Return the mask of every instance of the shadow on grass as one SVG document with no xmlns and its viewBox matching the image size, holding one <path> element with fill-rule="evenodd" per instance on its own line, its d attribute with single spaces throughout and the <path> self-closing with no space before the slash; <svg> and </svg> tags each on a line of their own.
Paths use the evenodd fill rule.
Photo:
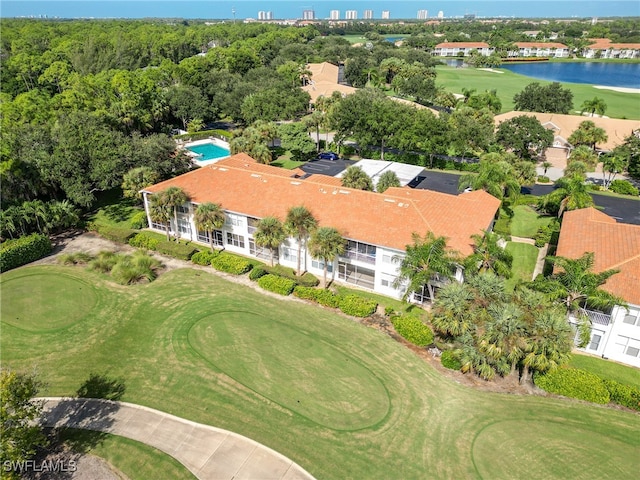
<svg viewBox="0 0 640 480">
<path fill-rule="evenodd" d="M 80 387 L 77 391 L 75 396 L 81 398 L 93 398 L 116 401 L 120 399 L 124 394 L 126 389 L 123 379 L 119 378 L 111 378 L 104 374 L 91 373 L 88 378 Z"/>
</svg>

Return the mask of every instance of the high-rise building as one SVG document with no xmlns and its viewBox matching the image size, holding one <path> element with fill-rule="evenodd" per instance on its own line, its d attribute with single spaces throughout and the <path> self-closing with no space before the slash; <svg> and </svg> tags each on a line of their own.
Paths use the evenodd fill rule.
<svg viewBox="0 0 640 480">
<path fill-rule="evenodd" d="M 306 20 L 315 20 L 315 11 L 313 10 L 303 10 L 303 19 Z"/>
<path fill-rule="evenodd" d="M 383 10 L 381 14 L 381 18 L 384 19 L 390 19 L 390 11 L 388 10 Z"/>
<path fill-rule="evenodd" d="M 270 11 L 259 11 L 258 14 L 258 20 L 272 20 L 273 18 L 272 12 Z"/>
<path fill-rule="evenodd" d="M 331 10 L 330 13 L 330 19 L 333 20 L 339 20 L 340 18 L 340 11 L 338 10 Z"/>
<path fill-rule="evenodd" d="M 354 20 L 358 18 L 356 10 L 347 10 L 345 13 L 345 19 L 350 20 Z"/>
<path fill-rule="evenodd" d="M 417 15 L 417 19 L 420 20 L 424 20 L 428 18 L 428 10 L 424 9 L 420 9 L 422 10 L 418 10 Z"/>
<path fill-rule="evenodd" d="M 369 9 L 365 10 L 364 9 L 363 15 L 363 19 L 373 19 L 373 10 Z"/>
<path fill-rule="evenodd" d="M 437 17 L 437 18 L 441 19 L 444 18 L 444 13 L 442 10 L 438 12 Z"/>
</svg>

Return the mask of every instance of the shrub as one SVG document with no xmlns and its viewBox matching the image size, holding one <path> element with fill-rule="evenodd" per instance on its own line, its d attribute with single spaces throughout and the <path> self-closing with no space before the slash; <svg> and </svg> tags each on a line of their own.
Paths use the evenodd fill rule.
<svg viewBox="0 0 640 480">
<path fill-rule="evenodd" d="M 442 352 L 440 359 L 441 359 L 441 364 L 446 368 L 453 370 L 460 370 L 462 367 L 460 360 L 456 357 L 453 351 L 449 350 L 446 350 Z"/>
<path fill-rule="evenodd" d="M 243 258 L 226 252 L 222 252 L 215 256 L 211 261 L 211 265 L 218 270 L 228 273 L 239 275 L 243 274 L 251 270 L 252 266 L 250 262 Z"/>
<path fill-rule="evenodd" d="M 156 270 L 162 266 L 161 262 L 144 252 L 139 251 L 132 255 L 122 255 L 117 257 L 117 261 L 111 270 L 111 276 L 116 282 L 124 285 L 136 283 L 144 279 L 150 282 L 157 278 Z"/>
<path fill-rule="evenodd" d="M 64 265 L 70 265 L 85 264 L 92 260 L 94 257 L 88 253 L 82 252 L 78 252 L 76 253 L 69 253 L 58 256 L 57 262 Z"/>
<path fill-rule="evenodd" d="M 550 178 L 546 176 L 540 175 L 539 177 L 538 175 L 537 181 L 540 183 L 549 183 L 551 182 Z"/>
<path fill-rule="evenodd" d="M 640 410 L 640 389 L 613 380 L 603 379 L 604 384 L 610 395 L 610 401 L 635 410 Z"/>
<path fill-rule="evenodd" d="M 258 285 L 262 288 L 266 290 L 286 296 L 290 295 L 296 286 L 294 281 L 286 278 L 271 274 L 266 274 L 258 279 Z"/>
<path fill-rule="evenodd" d="M 335 308 L 339 306 L 340 297 L 328 290 L 302 286 L 297 286 L 294 290 L 293 294 L 298 297 L 303 299 L 312 300 L 324 306 Z"/>
<path fill-rule="evenodd" d="M 385 309 L 385 314 L 386 316 L 390 316 L 394 314 L 395 313 L 395 309 L 391 306 L 386 306 Z"/>
<path fill-rule="evenodd" d="M 204 250 L 194 253 L 191 257 L 191 261 L 195 264 L 203 266 L 210 266 L 212 262 L 213 258 L 215 258 L 218 254 L 218 252 L 212 252 L 209 250 Z"/>
<path fill-rule="evenodd" d="M 21 266 L 39 259 L 47 255 L 51 252 L 52 248 L 51 242 L 48 236 L 36 233 L 16 239 L 7 241 L 0 245 L 0 271 L 3 272 Z"/>
<path fill-rule="evenodd" d="M 131 217 L 130 222 L 131 228 L 136 229 L 142 229 L 148 227 L 147 216 L 145 211 L 141 211 L 136 213 Z"/>
<path fill-rule="evenodd" d="M 583 370 L 571 368 L 559 368 L 554 371 L 541 375 L 536 375 L 534 378 L 536 385 L 549 392 L 559 394 L 568 397 L 580 399 L 595 403 L 606 404 L 610 402 L 610 395 L 602 379 L 591 373 Z"/>
<path fill-rule="evenodd" d="M 141 232 L 130 238 L 128 243 L 132 246 L 137 248 L 141 248 L 149 250 L 156 250 L 158 245 L 160 241 L 158 238 L 155 238 L 147 232 Z"/>
<path fill-rule="evenodd" d="M 407 315 L 402 316 L 397 316 L 392 318 L 391 321 L 395 329 L 401 336 L 414 345 L 422 347 L 432 344 L 434 340 L 434 335 L 432 330 L 419 319 L 413 316 Z"/>
<path fill-rule="evenodd" d="M 612 192 L 620 194 L 638 196 L 639 192 L 638 188 L 634 187 L 629 181 L 623 180 L 613 180 L 610 185 L 609 188 Z"/>
<path fill-rule="evenodd" d="M 307 300 L 311 300 L 316 301 L 316 293 L 317 289 L 309 287 L 300 286 L 296 286 L 293 291 L 293 295 L 299 298 Z"/>
<path fill-rule="evenodd" d="M 127 244 L 129 239 L 136 233 L 134 230 L 126 228 L 114 227 L 113 226 L 97 225 L 97 233 L 103 237 L 114 242 L 118 243 Z"/>
<path fill-rule="evenodd" d="M 159 253 L 167 255 L 175 258 L 181 260 L 187 261 L 191 259 L 192 255 L 199 251 L 192 245 L 170 241 L 163 240 L 158 242 L 155 250 Z"/>
<path fill-rule="evenodd" d="M 552 238 L 556 232 L 559 232 L 560 224 L 554 219 L 550 224 L 540 227 L 536 233 L 534 237 L 535 241 L 535 246 L 539 248 L 543 247 L 546 244 L 551 242 Z"/>
<path fill-rule="evenodd" d="M 104 273 L 109 273 L 118 261 L 120 256 L 114 252 L 110 251 L 100 251 L 97 257 L 90 261 L 88 265 L 88 269 L 98 271 Z"/>
<path fill-rule="evenodd" d="M 312 274 L 307 272 L 300 276 L 297 276 L 295 272 L 292 268 L 285 267 L 281 265 L 276 265 L 272 267 L 267 266 L 263 267 L 266 272 L 292 280 L 297 284 L 309 287 L 313 287 L 318 285 L 320 280 Z"/>
<path fill-rule="evenodd" d="M 510 218 L 507 216 L 501 216 L 494 224 L 493 232 L 505 236 L 511 236 L 510 227 Z"/>
<path fill-rule="evenodd" d="M 249 274 L 249 276 L 250 280 L 255 281 L 256 281 L 267 274 L 268 272 L 262 267 L 254 267 Z"/>
<path fill-rule="evenodd" d="M 377 303 L 373 300 L 366 299 L 354 294 L 348 294 L 350 295 L 340 296 L 338 306 L 343 313 L 358 317 L 366 317 L 374 313 L 377 307 Z"/>
</svg>

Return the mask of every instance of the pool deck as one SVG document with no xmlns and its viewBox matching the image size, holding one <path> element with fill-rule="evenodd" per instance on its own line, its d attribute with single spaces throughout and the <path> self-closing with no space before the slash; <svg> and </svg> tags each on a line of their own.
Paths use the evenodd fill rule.
<svg viewBox="0 0 640 480">
<path fill-rule="evenodd" d="M 202 146 L 200 145 L 212 144 L 219 147 L 229 150 L 229 144 L 217 138 L 210 138 L 194 141 L 182 144 L 181 147 L 185 149 L 187 153 L 192 159 L 193 163 L 199 166 L 205 166 L 217 163 L 217 162 L 230 156 L 230 154 L 228 155 L 206 160 L 198 160 L 199 155 L 189 150 L 189 147 Z"/>
</svg>

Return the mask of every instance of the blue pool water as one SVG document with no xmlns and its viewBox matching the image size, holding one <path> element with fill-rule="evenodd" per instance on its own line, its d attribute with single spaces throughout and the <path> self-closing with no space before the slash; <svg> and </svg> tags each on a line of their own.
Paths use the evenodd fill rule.
<svg viewBox="0 0 640 480">
<path fill-rule="evenodd" d="M 582 63 L 574 62 L 536 62 L 515 64 L 504 63 L 500 67 L 522 75 L 545 80 L 572 83 L 581 83 L 610 86 L 640 88 L 640 63 L 621 63 L 587 62 Z"/>
<path fill-rule="evenodd" d="M 187 147 L 191 151 L 199 155 L 199 157 L 195 160 L 200 161 L 204 161 L 216 159 L 226 157 L 230 155 L 230 151 L 227 149 L 211 143 Z"/>
</svg>

